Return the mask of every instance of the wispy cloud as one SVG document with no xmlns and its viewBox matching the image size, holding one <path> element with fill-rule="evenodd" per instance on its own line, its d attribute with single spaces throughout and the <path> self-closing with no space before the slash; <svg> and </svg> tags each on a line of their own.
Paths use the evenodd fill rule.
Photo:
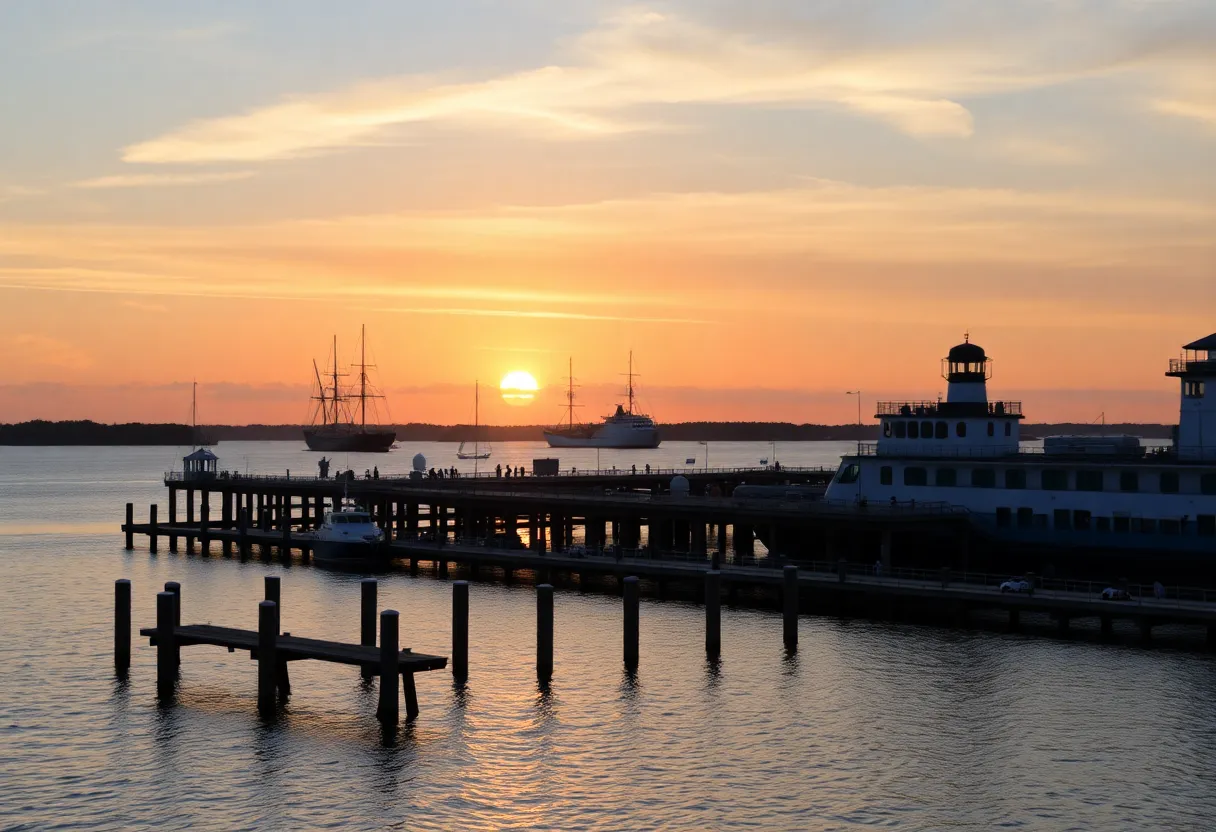
<svg viewBox="0 0 1216 832">
<path fill-rule="evenodd" d="M 327 93 L 299 95 L 238 115 L 200 120 L 124 149 L 125 162 L 159 164 L 288 159 L 377 142 L 390 127 L 431 122 L 493 123 L 565 137 L 591 136 L 683 126 L 670 107 L 691 104 L 779 107 L 832 107 L 883 121 L 912 136 L 969 137 L 975 128 L 965 100 L 1125 72 L 1141 72 L 1163 90 L 1161 108 L 1204 119 L 1208 112 L 1168 95 L 1181 68 L 1211 67 L 1211 59 L 1194 45 L 1216 32 L 1216 19 L 1197 4 L 1122 4 L 1114 11 L 1106 0 L 994 5 L 939 0 L 925 5 L 923 19 L 913 24 L 894 8 L 861 0 L 795 15 L 786 4 L 759 2 L 717 18 L 700 6 L 701 15 L 637 7 L 618 13 L 567 45 L 558 63 L 526 71 L 464 83 L 421 75 L 374 80 Z M 655 107 L 668 107 L 660 119 Z"/>
<path fill-rule="evenodd" d="M 644 323 L 689 324 L 707 324 L 715 322 L 709 320 L 674 317 L 651 317 L 627 315 L 597 314 L 550 310 L 518 310 L 475 308 L 442 308 L 421 307 L 417 308 L 361 308 L 365 311 L 374 311 L 407 314 L 518 318 L 547 319 L 582 321 L 614 321 Z"/>
<path fill-rule="evenodd" d="M 54 45 L 64 49 L 75 49 L 114 44 L 129 46 L 133 45 L 180 46 L 184 44 L 205 43 L 216 41 L 242 31 L 243 27 L 235 22 L 220 21 L 192 26 L 169 28 L 127 27 L 97 28 L 66 33 L 54 41 Z"/>
<path fill-rule="evenodd" d="M 159 187 L 174 187 L 221 183 L 248 179 L 256 176 L 256 171 L 234 171 L 218 173 L 161 174 L 133 174 L 104 176 L 73 182 L 70 187 L 82 189 L 117 189 Z"/>
</svg>

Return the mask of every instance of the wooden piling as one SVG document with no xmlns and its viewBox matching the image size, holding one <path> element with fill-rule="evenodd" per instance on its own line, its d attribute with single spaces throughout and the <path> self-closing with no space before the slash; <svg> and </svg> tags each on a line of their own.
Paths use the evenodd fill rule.
<svg viewBox="0 0 1216 832">
<path fill-rule="evenodd" d="M 457 682 L 465 682 L 468 677 L 468 653 L 469 597 L 469 581 L 460 580 L 453 582 L 452 630 L 452 662 L 453 676 Z"/>
<path fill-rule="evenodd" d="M 281 577 L 277 575 L 268 575 L 264 577 L 264 600 L 273 601 L 279 607 L 280 623 L 282 618 L 281 605 Z"/>
<path fill-rule="evenodd" d="M 266 716 L 274 712 L 276 701 L 277 665 L 276 646 L 278 634 L 278 605 L 273 601 L 265 600 L 259 603 L 258 632 L 258 710 Z"/>
<path fill-rule="evenodd" d="M 369 578 L 361 580 L 360 645 L 375 647 L 377 631 L 377 597 L 378 583 L 376 579 Z M 363 669 L 363 678 L 371 678 L 375 669 L 369 666 Z"/>
<path fill-rule="evenodd" d="M 179 650 L 174 635 L 175 596 L 169 591 L 157 593 L 156 612 L 157 666 L 157 694 L 162 697 L 169 697 L 173 695 L 179 661 Z"/>
<path fill-rule="evenodd" d="M 126 505 L 126 520 L 125 547 L 128 551 L 133 549 L 133 534 L 132 527 L 134 523 L 133 503 L 129 502 Z"/>
<path fill-rule="evenodd" d="M 173 581 L 167 581 L 164 585 L 164 591 L 171 593 L 174 597 L 174 626 L 181 626 L 181 586 L 179 582 Z"/>
<path fill-rule="evenodd" d="M 399 634 L 399 613 L 394 610 L 386 610 L 380 613 L 380 643 L 381 641 L 379 703 L 377 715 L 381 722 L 391 724 L 397 722 L 399 717 L 399 704 L 397 694 L 397 679 L 399 672 L 398 638 Z"/>
<path fill-rule="evenodd" d="M 785 646 L 789 649 L 796 649 L 798 640 L 798 620 L 799 598 L 798 568 L 792 565 L 788 565 L 783 568 L 783 638 Z"/>
<path fill-rule="evenodd" d="M 149 509 L 149 553 L 155 553 L 158 551 L 158 504 L 152 503 Z"/>
<path fill-rule="evenodd" d="M 635 576 L 630 576 L 623 579 L 624 619 L 623 633 L 624 635 L 623 656 L 626 669 L 633 670 L 637 668 L 639 661 L 639 643 L 640 627 L 639 614 L 640 596 L 639 579 Z"/>
<path fill-rule="evenodd" d="M 554 610 L 554 587 L 550 584 L 541 584 L 536 587 L 537 595 L 537 645 L 536 668 L 538 682 L 543 685 L 548 684 L 552 677 L 553 670 Z"/>
<path fill-rule="evenodd" d="M 720 595 L 721 573 L 715 569 L 705 572 L 705 647 L 708 657 L 716 657 L 720 654 L 721 646 L 721 604 Z"/>
<path fill-rule="evenodd" d="M 407 671 L 401 674 L 403 691 L 406 702 L 406 715 L 407 721 L 413 721 L 419 714 L 419 708 L 415 682 L 415 673 Z"/>
<path fill-rule="evenodd" d="M 117 579 L 115 583 L 114 658 L 116 671 L 120 674 L 125 674 L 128 670 L 130 665 L 131 645 L 131 584 L 129 579 Z"/>
</svg>

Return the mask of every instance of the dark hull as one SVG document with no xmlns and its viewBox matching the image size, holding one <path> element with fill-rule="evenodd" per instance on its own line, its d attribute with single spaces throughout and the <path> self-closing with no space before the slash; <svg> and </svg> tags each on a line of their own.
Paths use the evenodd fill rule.
<svg viewBox="0 0 1216 832">
<path fill-rule="evenodd" d="M 304 429 L 304 437 L 308 448 L 314 451 L 337 452 L 388 452 L 395 440 L 395 431 L 379 429 L 345 431 L 335 431 L 331 429 Z"/>
<path fill-rule="evenodd" d="M 385 567 L 390 561 L 390 552 L 385 544 L 378 544 L 326 541 L 315 541 L 312 548 L 313 561 L 315 565 L 342 570 L 362 570 Z"/>
</svg>

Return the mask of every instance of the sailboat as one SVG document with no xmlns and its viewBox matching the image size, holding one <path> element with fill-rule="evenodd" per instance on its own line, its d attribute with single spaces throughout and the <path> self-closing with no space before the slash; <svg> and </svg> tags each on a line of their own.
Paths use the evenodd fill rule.
<svg viewBox="0 0 1216 832">
<path fill-rule="evenodd" d="M 314 372 L 317 384 L 317 394 L 312 398 L 319 403 L 311 426 L 303 431 L 308 448 L 315 451 L 358 452 L 388 452 L 395 441 L 395 429 L 367 424 L 367 399 L 383 398 L 377 394 L 368 392 L 368 382 L 364 327 L 361 331 L 361 355 L 357 392 L 344 392 L 339 385 L 338 355 L 335 335 L 333 346 L 333 373 L 327 372 L 331 385 L 327 389 L 314 359 Z M 354 399 L 359 401 L 358 423 L 348 403 Z"/>
<path fill-rule="evenodd" d="M 604 418 L 600 425 L 577 425 L 573 419 L 574 383 L 571 375 L 569 390 L 567 394 L 569 417 L 568 423 L 560 424 L 549 430 L 544 431 L 544 436 L 550 447 L 557 448 L 571 447 L 633 449 L 653 449 L 659 446 L 661 439 L 659 428 L 650 416 L 635 412 L 635 392 L 633 382 L 635 375 L 632 370 L 632 352 L 630 352 L 627 391 L 628 407 L 618 404 L 614 413 Z"/>
<path fill-rule="evenodd" d="M 491 447 L 487 444 L 483 447 L 478 441 L 479 423 L 479 384 L 475 382 L 475 414 L 473 447 L 472 451 L 466 451 L 467 441 L 461 441 L 457 451 L 457 458 L 463 460 L 484 460 L 490 458 L 492 451 Z"/>
</svg>

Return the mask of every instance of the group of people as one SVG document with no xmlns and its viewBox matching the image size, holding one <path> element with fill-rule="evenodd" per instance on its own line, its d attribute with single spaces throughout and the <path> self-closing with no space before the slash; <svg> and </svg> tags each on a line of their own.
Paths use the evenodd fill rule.
<svg viewBox="0 0 1216 832">
<path fill-rule="evenodd" d="M 504 469 L 502 465 L 498 464 L 495 469 L 496 477 L 501 478 L 521 477 L 525 476 L 524 468 L 520 466 L 516 468 L 509 466 Z"/>
</svg>

